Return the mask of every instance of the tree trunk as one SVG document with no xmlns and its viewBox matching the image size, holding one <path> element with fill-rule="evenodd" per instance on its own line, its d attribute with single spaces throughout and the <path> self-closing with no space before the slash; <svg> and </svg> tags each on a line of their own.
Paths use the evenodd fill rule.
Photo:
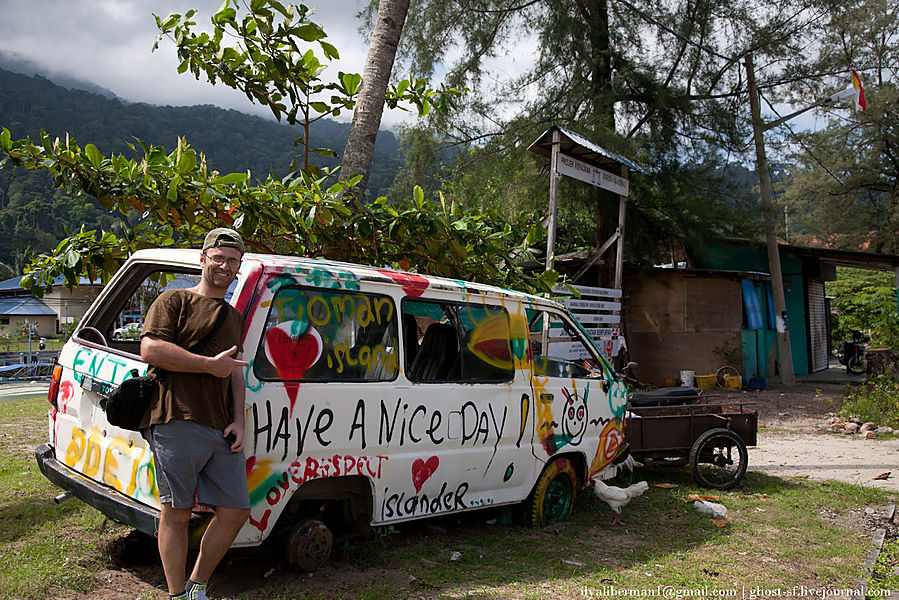
<svg viewBox="0 0 899 600">
<path fill-rule="evenodd" d="M 866 364 L 866 376 L 891 375 L 895 375 L 895 359 L 890 348 L 881 348 L 879 349 L 866 349 L 864 353 Z"/>
<path fill-rule="evenodd" d="M 615 98 L 611 87 L 612 75 L 612 55 L 609 25 L 608 0 L 590 0 L 588 10 L 589 17 L 593 94 L 592 134 L 594 140 L 602 139 L 615 131 Z M 596 209 L 595 241 L 597 250 L 617 229 L 618 196 L 599 188 L 593 188 L 592 194 Z M 597 276 L 596 285 L 603 287 L 613 287 L 615 264 L 613 246 L 597 264 Z"/>
<path fill-rule="evenodd" d="M 379 0 L 377 17 L 363 73 L 363 78 L 341 165 L 340 180 L 347 180 L 356 175 L 362 174 L 362 180 L 354 189 L 354 194 L 360 199 L 365 190 L 370 172 L 375 143 L 383 111 L 385 97 L 401 34 L 411 0 Z"/>
</svg>

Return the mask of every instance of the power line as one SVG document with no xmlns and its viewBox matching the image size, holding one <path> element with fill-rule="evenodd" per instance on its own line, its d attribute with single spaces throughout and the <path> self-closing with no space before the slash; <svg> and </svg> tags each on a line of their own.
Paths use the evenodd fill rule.
<svg viewBox="0 0 899 600">
<path fill-rule="evenodd" d="M 786 121 L 782 124 L 787 127 L 793 139 L 798 142 L 803 149 L 841 186 L 845 185 L 816 155 L 794 131 Z M 773 112 L 780 118 L 782 118 L 780 114 L 768 99 L 760 92 L 759 95 Z"/>
</svg>

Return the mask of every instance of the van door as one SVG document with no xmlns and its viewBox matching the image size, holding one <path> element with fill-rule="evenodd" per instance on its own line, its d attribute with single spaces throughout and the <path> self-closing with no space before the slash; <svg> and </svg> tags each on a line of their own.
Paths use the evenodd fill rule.
<svg viewBox="0 0 899 600">
<path fill-rule="evenodd" d="M 513 316 L 501 300 L 478 294 L 455 295 L 435 293 L 426 297 L 405 297 L 402 302 L 402 313 L 405 389 L 401 389 L 390 412 L 391 419 L 407 425 L 407 434 L 395 451 L 409 477 L 388 493 L 383 514 L 384 520 L 482 507 L 520 501 L 526 496 L 533 482 L 536 460 L 527 450 L 530 399 L 529 372 L 524 366 L 524 338 L 516 346 L 511 337 Z M 452 502 L 444 501 L 451 492 Z M 522 318 L 521 331 L 526 331 Z"/>
<path fill-rule="evenodd" d="M 247 407 L 246 446 L 251 513 L 247 527 L 258 540 L 268 536 L 288 506 L 283 525 L 320 514 L 323 506 L 344 506 L 352 518 L 367 526 L 372 520 L 371 492 L 387 485 L 395 469 L 392 450 L 400 441 L 399 426 L 389 430 L 395 437 L 386 440 L 382 416 L 385 404 L 393 409 L 398 400 L 395 385 L 399 372 L 398 309 L 391 293 L 395 287 L 360 282 L 353 272 L 333 265 L 294 264 L 268 267 L 259 283 L 245 342 L 245 358 L 252 363 L 247 370 Z"/>
<path fill-rule="evenodd" d="M 546 462 L 559 453 L 580 453 L 584 457 L 588 477 L 593 477 L 611 463 L 623 444 L 623 421 L 627 398 L 626 387 L 616 377 L 609 363 L 575 320 L 565 312 L 549 308 L 528 310 L 532 363 L 531 383 L 535 400 L 536 418 L 534 452 L 538 459 Z"/>
</svg>

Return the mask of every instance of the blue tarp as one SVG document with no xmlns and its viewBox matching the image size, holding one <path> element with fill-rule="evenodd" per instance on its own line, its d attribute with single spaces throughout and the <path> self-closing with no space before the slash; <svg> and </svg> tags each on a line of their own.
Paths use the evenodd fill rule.
<svg viewBox="0 0 899 600">
<path fill-rule="evenodd" d="M 763 325 L 762 309 L 755 287 L 755 282 L 752 280 L 742 280 L 743 299 L 747 318 L 747 328 L 751 330 L 761 329 Z"/>
</svg>

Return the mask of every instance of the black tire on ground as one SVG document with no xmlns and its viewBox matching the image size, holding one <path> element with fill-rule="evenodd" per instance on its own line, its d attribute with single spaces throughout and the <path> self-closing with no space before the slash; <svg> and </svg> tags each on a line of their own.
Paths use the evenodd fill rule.
<svg viewBox="0 0 899 600">
<path fill-rule="evenodd" d="M 565 520 L 572 513 L 577 491 L 577 477 L 575 468 L 569 459 L 563 457 L 555 460 L 546 466 L 540 476 L 531 495 L 526 502 L 526 517 L 528 525 L 535 527 L 540 527 Z"/>
<path fill-rule="evenodd" d="M 725 490 L 734 488 L 742 481 L 748 466 L 748 455 L 745 443 L 738 434 L 730 430 L 722 428 L 715 428 L 707 431 L 700 435 L 694 443 L 690 452 L 690 464 L 691 474 L 695 482 L 702 487 Z"/>
</svg>

